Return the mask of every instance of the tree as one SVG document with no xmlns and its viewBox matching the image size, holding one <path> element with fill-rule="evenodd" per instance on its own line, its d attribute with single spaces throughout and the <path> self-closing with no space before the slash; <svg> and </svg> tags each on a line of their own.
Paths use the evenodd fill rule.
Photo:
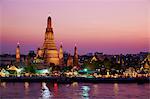
<svg viewBox="0 0 150 99">
<path fill-rule="evenodd" d="M 101 67 L 103 64 L 103 62 L 99 60 L 95 61 L 91 61 L 91 59 L 87 60 L 89 61 L 84 61 L 83 66 L 82 64 L 82 69 L 87 68 L 89 70 L 95 70 L 99 68 L 101 68 Z"/>
<path fill-rule="evenodd" d="M 72 71 L 70 70 L 74 67 L 70 66 L 64 66 L 62 69 L 63 72 L 70 71 Z"/>
<path fill-rule="evenodd" d="M 35 70 L 36 72 L 36 68 L 35 65 L 31 64 L 33 65 L 27 66 L 24 68 L 25 72 L 29 73 L 36 73 Z"/>
<path fill-rule="evenodd" d="M 110 69 L 112 65 L 111 61 L 107 58 L 106 57 L 103 61 L 103 63 L 105 67 L 105 68 Z"/>
</svg>

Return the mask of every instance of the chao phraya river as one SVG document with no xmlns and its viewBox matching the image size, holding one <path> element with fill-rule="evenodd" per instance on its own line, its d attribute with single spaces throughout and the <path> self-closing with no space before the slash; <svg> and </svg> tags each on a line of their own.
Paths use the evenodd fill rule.
<svg viewBox="0 0 150 99">
<path fill-rule="evenodd" d="M 0 99 L 150 99 L 150 85 L 149 83 L 143 84 L 132 83 L 126 84 L 108 83 L 106 84 L 102 83 L 98 84 L 86 83 L 79 83 L 75 82 L 71 84 L 66 84 L 48 83 L 30 83 L 26 82 L 18 83 L 11 83 L 1 82 L 0 85 Z"/>
</svg>

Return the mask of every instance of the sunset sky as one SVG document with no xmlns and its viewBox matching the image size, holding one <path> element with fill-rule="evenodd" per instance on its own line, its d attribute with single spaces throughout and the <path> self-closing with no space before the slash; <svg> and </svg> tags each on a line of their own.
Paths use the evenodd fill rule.
<svg viewBox="0 0 150 99">
<path fill-rule="evenodd" d="M 30 50 L 35 50 L 39 47 L 42 47 L 44 40 L 44 36 L 46 28 L 46 24 L 48 15 L 50 15 L 52 19 L 52 23 L 53 27 L 54 35 L 57 47 L 59 48 L 60 42 L 64 43 L 63 44 L 63 50 L 68 52 L 73 53 L 75 42 L 77 45 L 79 54 L 84 54 L 88 52 L 93 52 L 97 51 L 99 52 L 103 52 L 107 54 L 117 54 L 124 53 L 122 54 L 131 53 L 137 53 L 141 51 L 146 51 L 150 50 L 150 45 L 149 41 L 150 37 L 150 0 L 0 0 L 0 43 L 1 53 L 11 53 L 11 54 L 15 53 L 17 42 L 20 42 L 21 52 L 25 54 Z"/>
</svg>

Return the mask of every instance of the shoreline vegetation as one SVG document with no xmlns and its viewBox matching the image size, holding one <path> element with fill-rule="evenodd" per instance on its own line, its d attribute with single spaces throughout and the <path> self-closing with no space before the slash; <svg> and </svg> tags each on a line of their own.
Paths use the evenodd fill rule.
<svg viewBox="0 0 150 99">
<path fill-rule="evenodd" d="M 71 83 L 75 82 L 84 83 L 140 83 L 138 84 L 142 83 L 140 84 L 145 83 L 150 83 L 150 79 L 149 77 L 145 77 L 129 78 L 94 78 L 78 77 L 0 77 L 0 82 L 44 82 L 59 83 Z"/>
</svg>

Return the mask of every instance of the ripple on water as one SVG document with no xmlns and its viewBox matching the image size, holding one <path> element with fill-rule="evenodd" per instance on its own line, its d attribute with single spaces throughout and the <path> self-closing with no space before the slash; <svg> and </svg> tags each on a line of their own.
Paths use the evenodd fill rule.
<svg viewBox="0 0 150 99">
<path fill-rule="evenodd" d="M 126 99 L 130 98 L 135 99 L 149 99 L 150 97 L 150 86 L 149 84 L 145 84 L 139 85 L 135 83 L 133 84 L 116 84 L 118 83 L 110 84 L 101 84 L 103 83 L 98 84 L 84 83 L 79 83 L 75 82 L 71 84 L 66 84 L 48 83 L 27 83 L 29 82 L 21 83 L 11 83 L 1 82 L 0 85 L 0 98 L 9 99 L 15 98 L 22 99 L 22 98 L 27 99 L 60 99 L 58 98 L 65 99 Z"/>
</svg>

